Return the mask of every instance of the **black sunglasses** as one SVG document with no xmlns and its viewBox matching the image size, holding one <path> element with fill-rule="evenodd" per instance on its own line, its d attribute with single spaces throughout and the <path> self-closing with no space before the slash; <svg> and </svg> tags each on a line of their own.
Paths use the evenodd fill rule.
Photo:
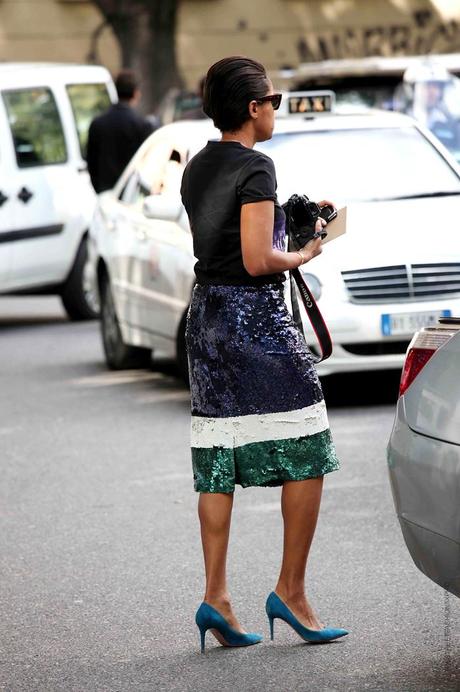
<svg viewBox="0 0 460 692">
<path fill-rule="evenodd" d="M 271 103 L 274 110 L 278 110 L 280 106 L 282 99 L 282 94 L 279 93 L 275 94 L 269 95 L 256 99 L 257 103 L 261 103 L 269 101 Z"/>
</svg>

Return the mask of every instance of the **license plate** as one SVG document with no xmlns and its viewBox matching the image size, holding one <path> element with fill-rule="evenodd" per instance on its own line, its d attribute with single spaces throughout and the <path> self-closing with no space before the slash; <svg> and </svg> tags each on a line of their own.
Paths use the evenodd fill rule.
<svg viewBox="0 0 460 692">
<path fill-rule="evenodd" d="M 432 311 L 412 313 L 403 313 L 381 314 L 381 328 L 383 336 L 404 335 L 410 336 L 416 331 L 424 327 L 436 326 L 439 318 L 451 316 L 451 310 L 442 310 L 438 311 Z"/>
</svg>

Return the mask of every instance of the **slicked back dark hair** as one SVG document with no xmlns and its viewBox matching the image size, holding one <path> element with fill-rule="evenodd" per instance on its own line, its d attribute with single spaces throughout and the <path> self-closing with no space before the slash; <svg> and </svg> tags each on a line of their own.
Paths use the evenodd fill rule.
<svg viewBox="0 0 460 692">
<path fill-rule="evenodd" d="M 118 74 L 115 81 L 118 96 L 120 100 L 128 100 L 132 99 L 138 87 L 138 81 L 134 71 L 127 69 L 122 69 Z"/>
<path fill-rule="evenodd" d="M 205 81 L 203 99 L 203 110 L 214 122 L 215 126 L 223 132 L 233 132 L 239 129 L 249 118 L 248 106 L 251 101 L 261 98 L 267 94 L 269 87 L 268 78 L 264 66 L 255 60 L 241 56 L 231 56 L 218 61 L 209 68 Z"/>
</svg>

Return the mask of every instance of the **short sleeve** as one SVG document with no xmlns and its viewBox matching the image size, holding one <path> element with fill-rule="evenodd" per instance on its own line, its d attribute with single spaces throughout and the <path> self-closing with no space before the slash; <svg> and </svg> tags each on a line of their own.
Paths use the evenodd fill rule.
<svg viewBox="0 0 460 692">
<path fill-rule="evenodd" d="M 244 167 L 239 178 L 237 186 L 237 191 L 241 205 L 248 203 L 269 200 L 276 201 L 276 179 L 274 166 L 273 162 L 270 158 L 263 155 L 257 155 L 248 163 Z"/>
</svg>

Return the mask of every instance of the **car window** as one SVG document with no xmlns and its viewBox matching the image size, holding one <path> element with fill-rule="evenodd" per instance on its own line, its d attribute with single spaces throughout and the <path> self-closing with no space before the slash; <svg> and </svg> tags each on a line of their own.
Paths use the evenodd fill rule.
<svg viewBox="0 0 460 692">
<path fill-rule="evenodd" d="M 305 193 L 313 199 L 322 199 L 325 195 L 339 204 L 355 201 L 367 201 L 375 199 L 389 199 L 407 196 L 431 195 L 437 192 L 460 194 L 460 179 L 440 153 L 421 133 L 415 126 L 398 128 L 383 128 L 312 131 L 299 133 L 277 134 L 272 139 L 260 145 L 261 149 L 273 158 L 276 167 L 280 200 L 284 201 L 292 192 Z"/>
<path fill-rule="evenodd" d="M 118 196 L 118 199 L 124 203 L 130 204 L 132 199 L 133 199 L 138 178 L 137 174 L 137 170 L 134 168 L 129 174 L 126 178 L 124 183 Z"/>
<path fill-rule="evenodd" d="M 180 189 L 184 167 L 179 151 L 176 149 L 172 149 L 169 157 L 164 166 L 160 183 L 161 189 L 161 194 L 180 195 Z"/>
<path fill-rule="evenodd" d="M 50 89 L 43 87 L 36 87 L 28 89 L 9 90 L 2 92 L 14 145 L 17 163 L 19 167 L 26 167 L 47 165 L 63 163 L 67 160 L 67 152 L 62 124 L 54 97 Z"/>
<path fill-rule="evenodd" d="M 163 140 L 152 142 L 151 146 L 145 150 L 141 158 L 137 160 L 135 168 L 124 185 L 120 195 L 121 201 L 127 204 L 136 206 L 140 208 L 145 197 L 156 194 L 179 194 L 183 167 L 182 157 L 178 150 L 174 149 L 169 141 Z"/>
<path fill-rule="evenodd" d="M 73 84 L 66 87 L 71 104 L 75 121 L 82 158 L 86 158 L 87 143 L 89 126 L 94 118 L 104 112 L 110 106 L 111 102 L 107 87 L 104 83 L 97 84 Z"/>
</svg>

